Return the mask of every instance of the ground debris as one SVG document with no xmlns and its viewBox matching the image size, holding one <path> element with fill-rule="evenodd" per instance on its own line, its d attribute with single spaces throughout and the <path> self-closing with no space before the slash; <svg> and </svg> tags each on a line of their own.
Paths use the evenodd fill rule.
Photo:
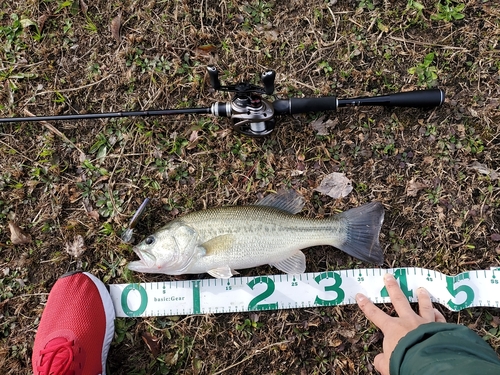
<svg viewBox="0 0 500 375">
<path fill-rule="evenodd" d="M 85 252 L 86 248 L 83 237 L 80 235 L 76 235 L 74 238 L 73 242 L 66 242 L 65 245 L 65 251 L 69 254 L 75 258 L 79 258 Z"/>
<path fill-rule="evenodd" d="M 9 221 L 8 225 L 11 233 L 10 235 L 10 239 L 13 245 L 22 245 L 31 243 L 32 241 L 31 235 L 28 234 L 23 231 L 19 226 L 19 225 L 12 221 Z"/>
<path fill-rule="evenodd" d="M 345 197 L 353 190 L 352 182 L 343 173 L 335 172 L 324 177 L 319 186 L 315 190 L 321 193 L 329 196 L 335 199 Z"/>
</svg>

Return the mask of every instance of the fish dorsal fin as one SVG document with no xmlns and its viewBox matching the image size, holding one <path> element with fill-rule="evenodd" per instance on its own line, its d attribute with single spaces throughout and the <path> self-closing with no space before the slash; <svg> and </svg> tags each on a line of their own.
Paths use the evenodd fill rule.
<svg viewBox="0 0 500 375">
<path fill-rule="evenodd" d="M 216 278 L 228 279 L 235 275 L 239 274 L 238 272 L 232 269 L 228 266 L 226 266 L 228 265 L 213 269 L 207 271 L 207 273 Z"/>
<path fill-rule="evenodd" d="M 306 269 L 306 261 L 305 256 L 301 250 L 291 257 L 276 263 L 271 264 L 271 265 L 288 274 L 297 274 L 304 273 Z"/>
<path fill-rule="evenodd" d="M 299 213 L 303 208 L 305 204 L 305 201 L 303 197 L 293 189 L 283 189 L 274 194 L 270 194 L 265 197 L 257 202 L 256 205 L 276 208 L 293 214 Z"/>
<path fill-rule="evenodd" d="M 226 250 L 230 248 L 233 244 L 235 239 L 233 234 L 226 234 L 224 235 L 216 236 L 200 245 L 206 249 L 206 254 L 207 256 L 216 254 Z"/>
</svg>

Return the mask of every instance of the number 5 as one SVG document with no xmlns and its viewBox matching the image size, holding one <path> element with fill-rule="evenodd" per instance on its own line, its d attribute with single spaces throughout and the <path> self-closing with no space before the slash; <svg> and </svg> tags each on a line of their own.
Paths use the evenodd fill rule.
<svg viewBox="0 0 500 375">
<path fill-rule="evenodd" d="M 468 285 L 464 285 L 458 286 L 455 290 L 454 285 L 457 282 L 456 277 L 450 276 L 446 276 L 447 289 L 451 295 L 455 298 L 460 292 L 465 292 L 466 298 L 464 302 L 460 304 L 457 304 L 450 299 L 447 303 L 450 308 L 456 311 L 461 310 L 471 305 L 475 297 L 473 289 Z"/>
</svg>

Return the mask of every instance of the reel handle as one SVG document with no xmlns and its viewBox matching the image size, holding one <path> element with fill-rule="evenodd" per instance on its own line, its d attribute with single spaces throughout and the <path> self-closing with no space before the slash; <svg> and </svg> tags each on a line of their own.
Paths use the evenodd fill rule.
<svg viewBox="0 0 500 375">
<path fill-rule="evenodd" d="M 219 77 L 219 73 L 216 67 L 214 66 L 207 66 L 207 71 L 209 75 L 210 81 L 210 83 L 214 90 L 220 90 L 221 86 L 221 85 L 218 75 Z"/>
</svg>

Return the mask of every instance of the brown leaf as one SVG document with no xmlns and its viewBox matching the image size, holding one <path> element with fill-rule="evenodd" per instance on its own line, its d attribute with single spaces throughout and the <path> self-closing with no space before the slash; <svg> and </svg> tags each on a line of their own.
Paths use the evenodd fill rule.
<svg viewBox="0 0 500 375">
<path fill-rule="evenodd" d="M 425 184 L 417 181 L 414 180 L 416 179 L 412 179 L 407 183 L 406 190 L 406 195 L 411 197 L 415 197 L 419 191 L 427 187 L 429 187 Z"/>
<path fill-rule="evenodd" d="M 89 210 L 88 215 L 89 217 L 96 221 L 99 221 L 100 216 L 99 215 L 98 211 L 94 210 L 90 211 Z"/>
<path fill-rule="evenodd" d="M 213 52 L 216 50 L 216 46 L 211 44 L 205 44 L 207 45 L 202 45 L 197 47 L 197 49 L 208 53 Z"/>
<path fill-rule="evenodd" d="M 10 239 L 13 245 L 19 245 L 31 243 L 32 240 L 30 235 L 23 232 L 19 226 L 15 223 L 11 221 L 8 222 L 8 223 L 11 234 Z"/>
<path fill-rule="evenodd" d="M 189 138 L 189 143 L 187 147 L 188 150 L 194 149 L 197 145 L 199 142 L 199 135 L 197 130 L 193 130 Z"/>
<path fill-rule="evenodd" d="M 334 172 L 324 177 L 320 184 L 321 185 L 314 190 L 327 195 L 333 198 L 338 198 L 345 197 L 353 190 L 352 183 L 343 173 Z"/>
<path fill-rule="evenodd" d="M 80 4 L 80 9 L 84 15 L 87 15 L 88 7 L 88 6 L 84 0 L 79 0 Z"/>
<path fill-rule="evenodd" d="M 494 241 L 498 242 L 499 240 L 500 242 L 500 234 L 498 233 L 493 233 L 491 236 L 491 240 Z"/>
<path fill-rule="evenodd" d="M 49 19 L 50 15 L 48 14 L 44 14 L 40 16 L 37 21 L 38 23 L 38 28 L 40 33 L 42 32 L 45 24 L 48 19 Z"/>
<path fill-rule="evenodd" d="M 314 131 L 315 130 L 316 130 L 318 135 L 328 135 L 329 133 L 329 128 L 333 128 L 338 124 L 338 120 L 336 117 L 334 120 L 330 119 L 324 122 L 325 116 L 321 116 L 321 117 L 313 121 L 310 125 Z"/>
<path fill-rule="evenodd" d="M 111 25 L 110 27 L 113 38 L 119 43 L 121 42 L 121 37 L 120 33 L 121 25 L 121 13 L 120 13 L 111 21 Z"/>
<path fill-rule="evenodd" d="M 76 235 L 72 243 L 68 241 L 65 245 L 65 251 L 72 256 L 76 258 L 80 257 L 84 252 L 86 249 L 83 237 L 80 235 Z"/>
<path fill-rule="evenodd" d="M 490 179 L 493 181 L 500 178 L 499 174 L 495 170 L 491 169 L 487 166 L 476 161 L 466 167 L 469 169 L 472 169 L 483 175 L 489 175 Z"/>
<path fill-rule="evenodd" d="M 160 338 L 155 337 L 150 334 L 146 332 L 142 334 L 142 338 L 145 343 L 148 347 L 152 354 L 155 358 L 159 355 L 160 350 L 160 346 L 159 342 Z"/>
</svg>

